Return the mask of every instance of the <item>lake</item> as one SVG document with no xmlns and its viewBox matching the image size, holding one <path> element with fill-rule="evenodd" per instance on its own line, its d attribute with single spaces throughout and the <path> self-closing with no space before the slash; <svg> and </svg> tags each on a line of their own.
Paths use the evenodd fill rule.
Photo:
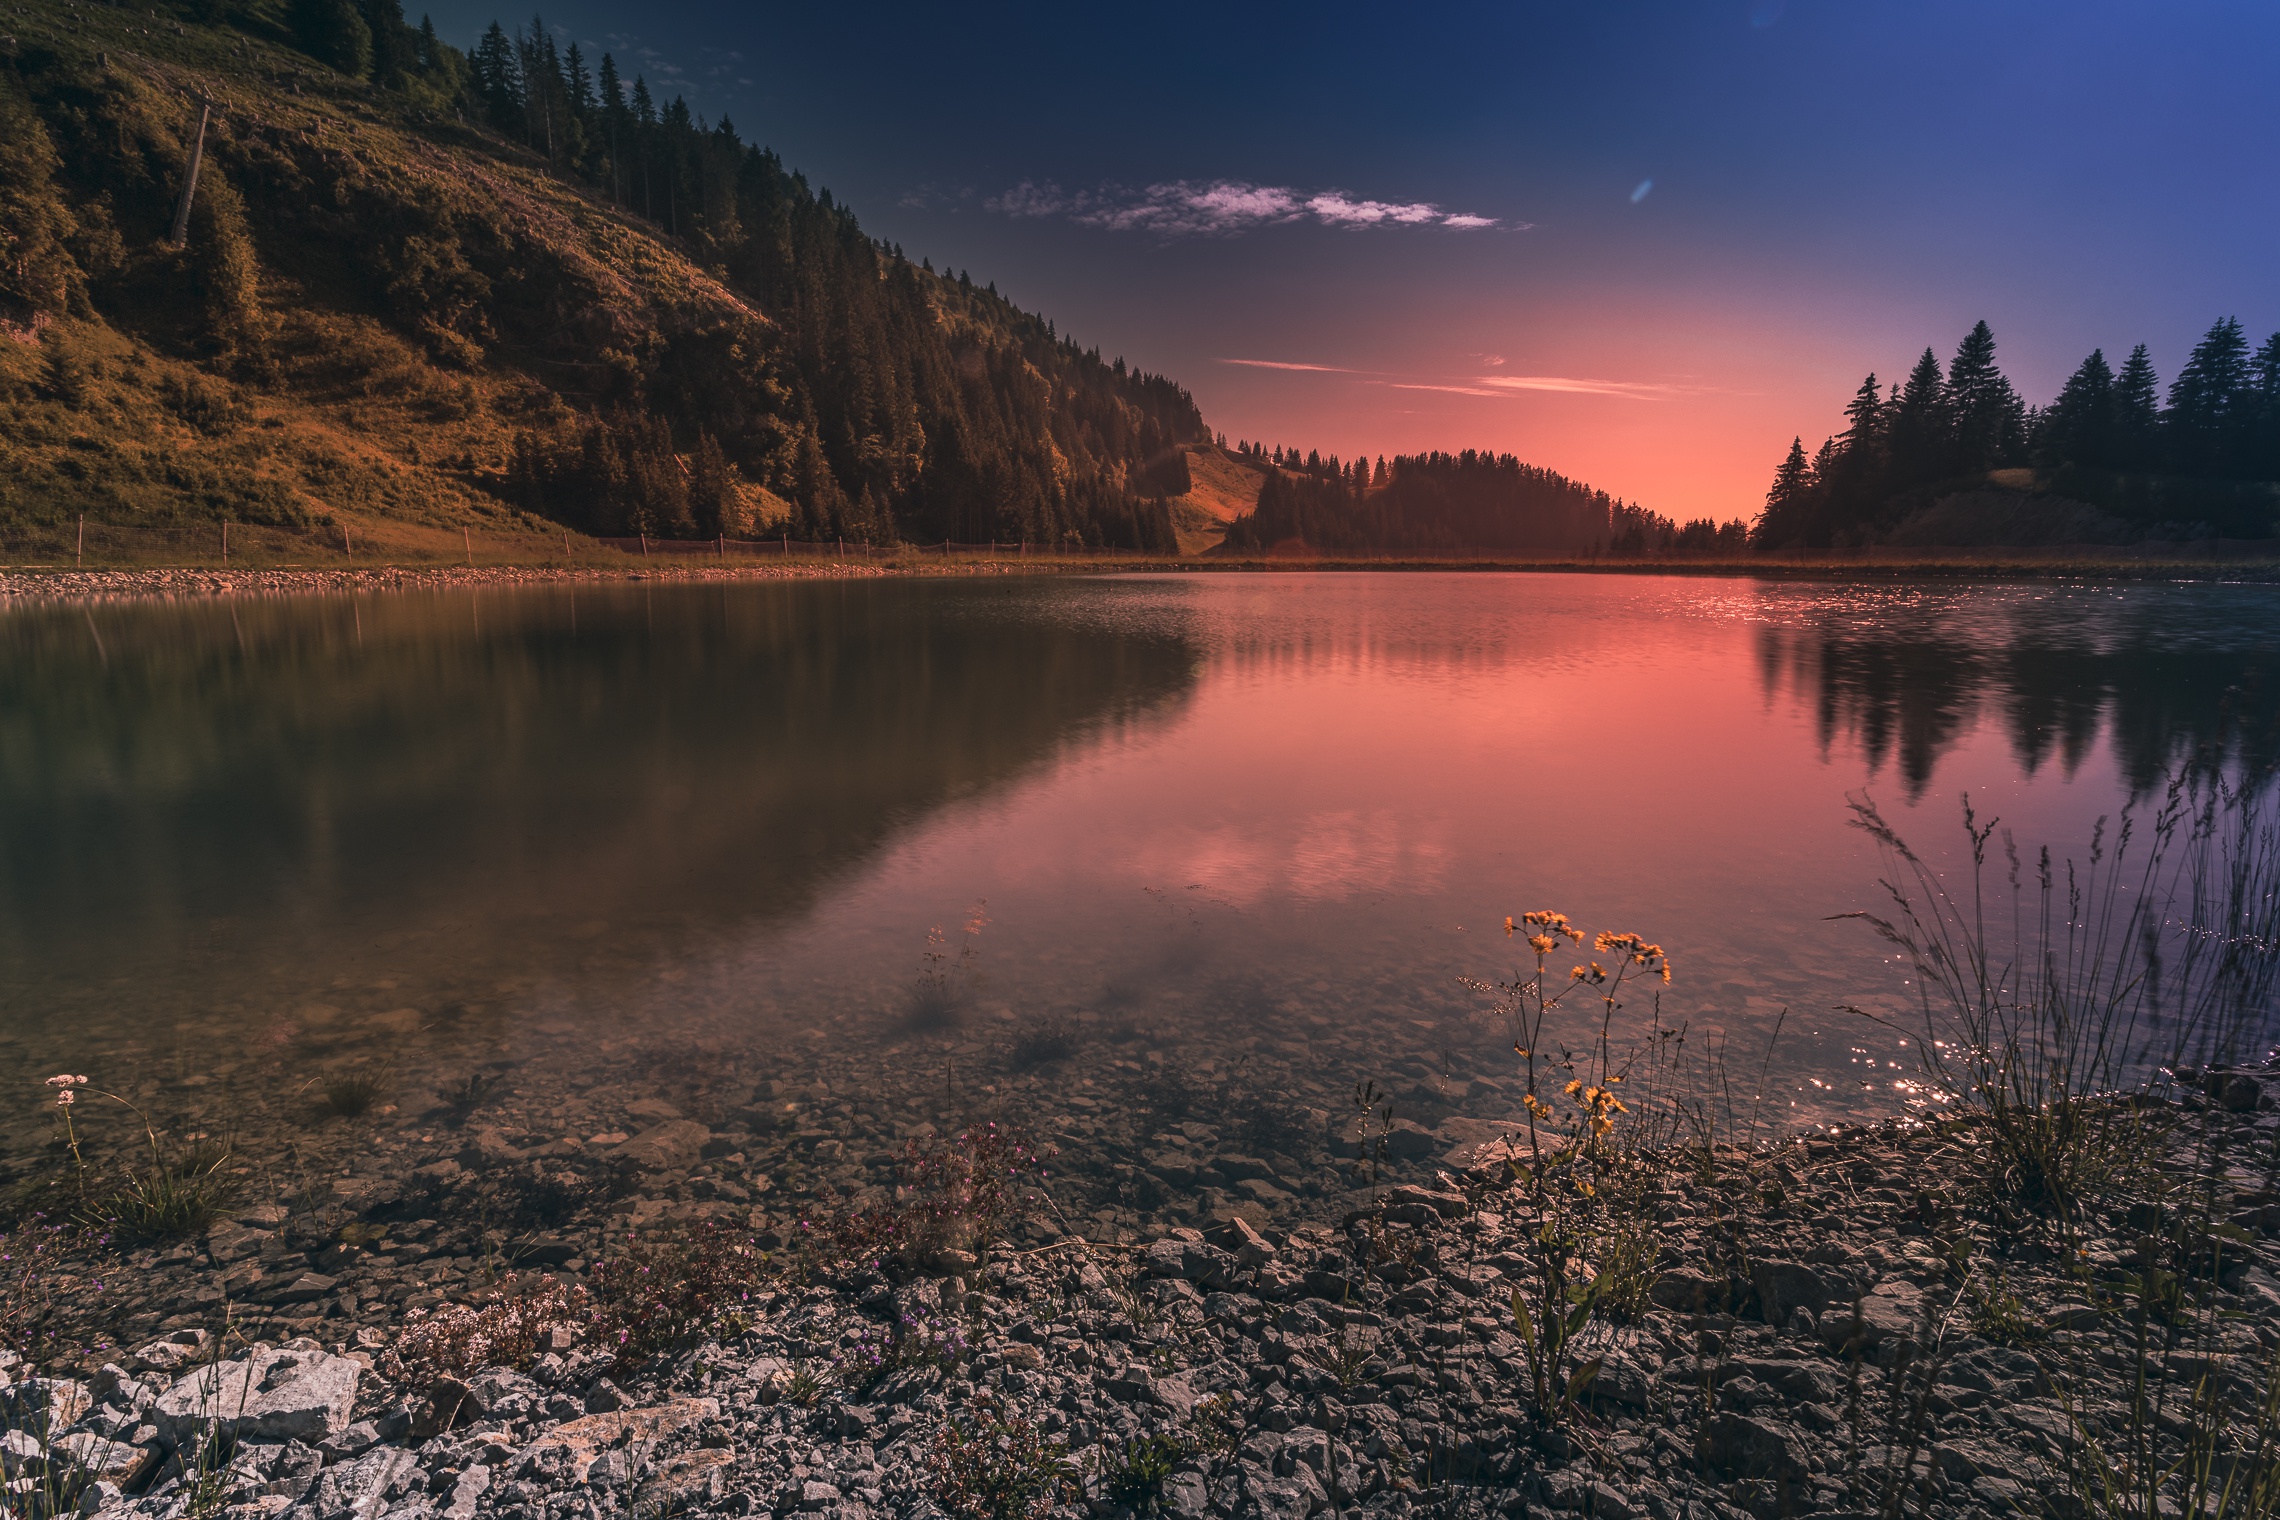
<svg viewBox="0 0 2280 1520">
<path fill-rule="evenodd" d="M 1866 796 L 1936 865 L 1963 861 L 1962 796 L 2021 845 L 2072 855 L 2179 763 L 2261 768 L 2273 761 L 2280 596 L 2250 585 L 1854 584 L 1676 577 L 1450 573 L 565 584 L 528 589 L 17 607 L 0 619 L 0 1040 L 23 1102 L 0 1129 L 13 1168 L 54 1152 L 39 1079 L 67 1069 L 145 1105 L 181 1133 L 229 1134 L 260 1175 L 435 1144 L 438 1106 L 473 1074 L 516 1143 L 606 1144 L 668 1109 L 752 1137 L 752 1167 L 864 1152 L 983 1111 L 1033 1124 L 1063 1150 L 1077 1210 L 1114 1232 L 1194 1207 L 1163 1146 L 1201 1148 L 1196 1198 L 1239 1181 L 1207 1170 L 1231 1125 L 1275 1175 L 1251 1195 L 1321 1193 L 1295 1177 L 1362 1081 L 1420 1120 L 1512 1113 L 1510 1038 L 1476 987 L 1524 969 L 1505 916 L 1554 907 L 1588 930 L 1634 930 L 1666 947 L 1674 978 L 1627 992 L 1615 1039 L 1671 1028 L 1765 1086 L 1768 1122 L 1826 1124 L 1895 1111 L 1914 1067 L 1898 1037 L 1841 1005 L 1903 1015 L 1906 973 L 1851 912 L 1880 907 L 1877 855 L 1846 806 Z M 379 1072 L 390 1095 L 367 1131 L 308 1118 L 313 1084 L 344 1066 Z"/>
</svg>

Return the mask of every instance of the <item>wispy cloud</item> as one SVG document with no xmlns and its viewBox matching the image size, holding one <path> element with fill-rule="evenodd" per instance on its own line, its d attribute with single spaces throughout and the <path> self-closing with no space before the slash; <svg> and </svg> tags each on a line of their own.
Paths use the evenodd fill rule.
<svg viewBox="0 0 2280 1520">
<path fill-rule="evenodd" d="M 1634 400 L 1658 400 L 1677 393 L 1677 387 L 1574 377 L 1530 375 L 1486 375 L 1463 381 L 1445 383 L 1385 381 L 1389 388 L 1434 391 L 1488 398 L 1506 398 L 1521 392 L 1545 392 L 1605 396 Z"/>
<path fill-rule="evenodd" d="M 1495 375 L 1481 377 L 1477 384 L 1498 391 L 1542 391 L 1615 396 L 1640 400 L 1659 399 L 1672 393 L 1669 386 L 1572 377 L 1531 375 Z"/>
<path fill-rule="evenodd" d="M 1577 376 L 1492 374 L 1407 379 L 1391 378 L 1392 372 L 1304 362 L 1241 358 L 1218 358 L 1216 363 L 1258 369 L 1362 376 L 1360 383 L 1392 389 L 1446 393 L 1490 399 L 1510 399 L 1519 394 L 1537 392 L 1608 397 L 1642 402 L 1701 392 L 1702 386 L 1622 381 Z M 1498 366 L 1507 362 L 1501 355 L 1473 355 L 1483 366 Z"/>
<path fill-rule="evenodd" d="M 1448 211 L 1431 203 L 1382 201 L 1355 197 L 1341 191 L 1309 191 L 1226 180 L 1204 182 L 1177 181 L 1136 188 L 1112 185 L 1095 190 L 1065 191 L 1052 182 L 1025 181 L 984 203 L 990 210 L 1013 217 L 1062 219 L 1111 231 L 1136 231 L 1171 237 L 1237 234 L 1263 227 L 1302 223 L 1357 229 L 1385 226 L 1436 226 L 1456 230 L 1476 230 L 1499 227 L 1521 231 L 1532 224 Z"/>
<path fill-rule="evenodd" d="M 1364 372 L 1341 367 L 1307 363 L 1233 358 L 1221 358 L 1214 362 L 1228 365 L 1276 370 L 1351 374 Z"/>
<path fill-rule="evenodd" d="M 1480 397 L 1499 398 L 1504 392 L 1472 386 L 1415 382 L 1387 382 L 1389 388 L 1450 393 Z"/>
</svg>

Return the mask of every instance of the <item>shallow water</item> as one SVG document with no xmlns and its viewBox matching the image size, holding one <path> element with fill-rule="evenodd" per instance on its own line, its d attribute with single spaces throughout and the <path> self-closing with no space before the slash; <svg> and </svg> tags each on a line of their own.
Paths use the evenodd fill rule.
<svg viewBox="0 0 2280 1520">
<path fill-rule="evenodd" d="M 2182 756 L 2270 745 L 2280 597 L 2261 587 L 1923 584 L 1868 587 L 1624 575 L 1282 575 L 549 587 L 545 589 L 14 609 L 0 626 L 0 1047 L 26 1098 L 4 1135 L 16 1161 L 49 1138 L 36 1082 L 66 1068 L 131 1094 L 208 1085 L 241 1112 L 282 1105 L 341 1062 L 382 1064 L 411 1100 L 481 1065 L 524 1071 L 527 1090 L 653 1087 L 688 1109 L 721 1112 L 836 1070 L 853 1129 L 897 1129 L 903 1091 L 998 1092 L 1008 1069 L 1080 1111 L 1170 1071 L 1194 1083 L 1268 1069 L 1291 1101 L 1329 1106 L 1357 1079 L 1449 1096 L 1512 1067 L 1505 1034 L 1465 982 L 1520 970 L 1503 917 L 1539 906 L 1660 941 L 1677 966 L 1669 989 L 1626 997 L 1618 1039 L 1659 1018 L 1755 1070 L 1779 1021 L 1770 1105 L 1800 1121 L 1890 1110 L 1907 1052 L 1840 1004 L 1903 1010 L 1902 973 L 1848 911 L 1878 907 L 1877 860 L 1845 806 L 1865 793 L 1932 859 L 1956 862 L 1962 793 L 2026 845 L 2071 852 Z M 562 1129 L 618 1123 L 605 1106 L 556 1115 Z M 860 1099 L 895 1071 L 894 1104 Z"/>
</svg>

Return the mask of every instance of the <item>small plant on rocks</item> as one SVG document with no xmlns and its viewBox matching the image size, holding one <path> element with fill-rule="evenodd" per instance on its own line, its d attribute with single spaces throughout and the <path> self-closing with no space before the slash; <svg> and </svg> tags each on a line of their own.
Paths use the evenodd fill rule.
<svg viewBox="0 0 2280 1520">
<path fill-rule="evenodd" d="M 930 1367 L 947 1372 L 965 1358 L 970 1349 L 961 1326 L 952 1318 L 927 1314 L 904 1315 L 891 1327 L 858 1330 L 856 1340 L 841 1352 L 838 1359 L 840 1380 L 848 1387 L 862 1391 L 895 1371 L 913 1367 Z"/>
<path fill-rule="evenodd" d="M 408 1313 L 403 1329 L 387 1352 L 387 1363 L 394 1377 L 422 1386 L 441 1376 L 462 1377 L 487 1364 L 524 1368 L 542 1351 L 564 1349 L 593 1316 L 594 1308 L 586 1289 L 545 1276 L 532 1280 L 507 1277 L 496 1294 L 480 1304 L 447 1306 Z"/>
<path fill-rule="evenodd" d="M 385 1070 L 353 1065 L 327 1072 L 317 1080 L 320 1112 L 330 1117 L 347 1119 L 359 1117 L 370 1111 L 386 1093 L 390 1082 L 390 1074 Z"/>
<path fill-rule="evenodd" d="M 1098 1455 L 1101 1494 L 1112 1503 L 1152 1512 L 1162 1504 L 1165 1483 L 1180 1464 L 1196 1451 L 1193 1443 L 1159 1431 L 1105 1444 Z"/>
<path fill-rule="evenodd" d="M 726 1315 L 747 1313 L 769 1270 L 768 1262 L 749 1236 L 708 1219 L 684 1236 L 655 1242 L 631 1241 L 615 1255 L 596 1263 L 588 1277 L 596 1307 L 592 1322 L 596 1337 L 622 1361 L 632 1362 L 702 1336 Z"/>
<path fill-rule="evenodd" d="M 906 1143 L 895 1200 L 887 1205 L 800 1221 L 801 1237 L 830 1270 L 852 1266 L 876 1270 L 891 1260 L 911 1266 L 951 1249 L 985 1256 L 1013 1222 L 1033 1211 L 1042 1199 L 1037 1186 L 1046 1175 L 1045 1157 L 1021 1130 L 991 1121 L 929 1144 Z"/>
<path fill-rule="evenodd" d="M 1506 1163 L 1513 1182 L 1524 1189 L 1539 1221 L 1531 1242 L 1534 1270 L 1523 1275 L 1510 1300 L 1537 1416 L 1548 1424 L 1563 1421 L 1600 1370 L 1600 1357 L 1568 1367 L 1568 1348 L 1603 1305 L 1616 1318 L 1642 1313 L 1651 1287 L 1652 1242 L 1637 1214 L 1615 1209 L 1607 1184 L 1626 1168 L 1615 1131 L 1630 1109 L 1618 1092 L 1627 1075 L 1613 1055 L 1611 1032 L 1625 981 L 1635 975 L 1670 981 L 1671 966 L 1661 947 L 1631 933 L 1600 933 L 1592 950 L 1609 961 L 1590 960 L 1555 979 L 1550 962 L 1563 943 L 1581 944 L 1586 936 L 1563 914 L 1543 909 L 1506 922 L 1507 935 L 1525 932 L 1535 963 L 1533 975 L 1491 988 L 1525 1070 L 1528 1155 Z M 1544 1048 L 1550 1018 L 1571 995 L 1586 987 L 1595 990 L 1600 1005 L 1596 1046 L 1586 1065 L 1565 1054 L 1555 1061 Z M 1547 1101 L 1540 1085 L 1544 1072 L 1570 1072 L 1560 1092 L 1564 1105 Z"/>
<path fill-rule="evenodd" d="M 1080 1475 L 1065 1443 L 1048 1438 L 1025 1414 L 1002 1407 L 987 1395 L 976 1395 L 966 1419 L 946 1420 L 928 1453 L 926 1463 L 935 1498 L 954 1520 L 1043 1520 L 1059 1506 L 1082 1498 Z"/>
</svg>

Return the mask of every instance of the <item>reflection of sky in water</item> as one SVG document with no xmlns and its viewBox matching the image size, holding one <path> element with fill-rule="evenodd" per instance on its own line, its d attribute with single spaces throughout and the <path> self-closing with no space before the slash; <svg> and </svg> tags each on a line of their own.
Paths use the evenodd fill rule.
<svg viewBox="0 0 2280 1520">
<path fill-rule="evenodd" d="M 105 609 L 102 676 L 62 615 L 15 617 L 0 717 L 0 797 L 13 843 L 5 930 L 9 1030 L 26 1057 L 158 1041 L 161 1029 L 232 1029 L 475 1008 L 510 1045 L 516 1020 L 541 1017 L 710 1047 L 805 1037 L 894 1042 L 927 931 L 987 901 L 973 1017 L 987 1022 L 1056 1010 L 1132 1024 L 1187 1046 L 1302 1039 L 1350 1075 L 1459 1047 L 1492 1058 L 1502 1037 L 1460 982 L 1518 970 L 1503 915 L 1556 906 L 1590 929 L 1635 929 L 1668 946 L 1679 971 L 1661 1015 L 1731 1047 L 1752 1071 L 1783 1008 L 1783 1089 L 1812 1105 L 1892 1082 L 1899 1051 L 1832 1006 L 1901 1007 L 1896 972 L 1864 930 L 1828 916 L 1874 905 L 1876 862 L 1843 807 L 1864 786 L 1930 858 L 1953 862 L 1960 791 L 2028 842 L 2077 849 L 2152 768 L 2200 746 L 2269 756 L 2271 707 L 2249 678 L 2280 629 L 2267 592 L 2217 587 L 1825 587 L 1631 576 L 1237 576 L 580 593 L 576 625 L 562 593 L 485 599 L 481 630 L 448 599 L 364 599 L 348 638 L 344 604 L 314 600 L 222 613 Z"/>
</svg>

